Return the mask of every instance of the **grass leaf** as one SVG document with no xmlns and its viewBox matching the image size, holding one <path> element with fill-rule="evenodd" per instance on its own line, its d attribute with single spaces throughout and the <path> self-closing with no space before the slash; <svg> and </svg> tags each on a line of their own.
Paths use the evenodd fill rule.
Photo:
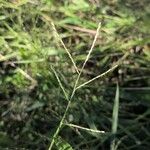
<svg viewBox="0 0 150 150">
<path fill-rule="evenodd" d="M 73 150 L 73 149 L 70 144 L 59 136 L 55 138 L 55 144 L 58 150 Z"/>
<path fill-rule="evenodd" d="M 118 118 L 119 104 L 119 86 L 117 83 L 116 92 L 114 103 L 113 109 L 112 122 L 112 132 L 113 138 L 111 144 L 111 150 L 115 150 L 115 135 L 117 132 L 118 122 Z"/>
</svg>

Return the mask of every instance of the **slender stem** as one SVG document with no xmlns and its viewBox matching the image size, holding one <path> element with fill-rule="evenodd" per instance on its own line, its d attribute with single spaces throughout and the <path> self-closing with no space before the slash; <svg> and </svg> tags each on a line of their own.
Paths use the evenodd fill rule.
<svg viewBox="0 0 150 150">
<path fill-rule="evenodd" d="M 54 144 L 56 138 L 62 126 L 65 119 L 67 113 L 69 109 L 71 101 L 68 101 L 68 103 L 62 118 L 57 128 L 57 130 L 56 130 L 54 135 L 53 136 L 51 143 L 48 149 L 49 150 L 51 150 Z"/>
<path fill-rule="evenodd" d="M 61 43 L 69 57 L 72 62 L 77 73 L 79 74 L 79 72 L 75 62 L 72 56 L 64 43 L 57 31 L 54 23 L 51 21 L 51 26 L 52 24 L 53 29 L 55 32 L 55 33 L 59 39 Z"/>
<path fill-rule="evenodd" d="M 103 131 L 91 129 L 84 127 L 73 124 L 65 124 L 65 125 L 76 128 L 87 131 L 97 133 L 105 133 L 105 131 Z"/>
<path fill-rule="evenodd" d="M 123 58 L 121 58 L 116 62 L 114 66 L 103 73 L 99 75 L 84 83 L 80 85 L 76 88 L 76 90 L 79 89 L 84 86 L 90 83 L 99 78 L 101 78 L 105 76 L 116 69 L 122 62 L 129 54 L 128 52 L 126 53 L 121 57 Z"/>
<path fill-rule="evenodd" d="M 83 70 L 88 60 L 93 49 L 96 42 L 97 38 L 99 34 L 100 26 L 101 28 L 101 23 L 99 23 L 96 34 L 95 36 L 91 47 L 85 61 L 84 62 L 80 72 L 79 73 L 76 80 L 73 88 L 72 93 L 69 99 L 66 109 L 60 122 L 56 130 L 56 131 L 53 136 L 52 141 L 50 145 L 48 150 L 51 150 L 54 144 L 55 140 L 55 139 L 59 133 L 60 130 L 62 126 L 65 119 L 67 113 L 70 107 L 71 103 L 76 91 L 79 80 Z"/>
<path fill-rule="evenodd" d="M 79 74 L 79 71 L 73 58 L 68 49 L 64 43 L 62 39 L 58 33 L 54 23 L 50 17 L 45 14 L 42 14 L 43 18 L 47 21 L 49 21 L 47 22 L 51 24 L 49 25 L 51 25 L 54 32 L 55 32 L 55 36 L 58 38 L 64 49 L 68 55 L 77 73 Z"/>
</svg>

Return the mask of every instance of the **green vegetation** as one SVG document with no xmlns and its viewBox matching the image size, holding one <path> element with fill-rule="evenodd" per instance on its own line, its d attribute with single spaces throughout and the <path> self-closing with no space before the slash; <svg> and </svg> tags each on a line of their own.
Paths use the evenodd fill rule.
<svg viewBox="0 0 150 150">
<path fill-rule="evenodd" d="M 0 109 L 0 150 L 49 150 L 109 150 L 149 150 L 150 144 L 150 40 L 150 3 L 146 0 L 101 0 L 7 0 L 0 0 Z"/>
</svg>

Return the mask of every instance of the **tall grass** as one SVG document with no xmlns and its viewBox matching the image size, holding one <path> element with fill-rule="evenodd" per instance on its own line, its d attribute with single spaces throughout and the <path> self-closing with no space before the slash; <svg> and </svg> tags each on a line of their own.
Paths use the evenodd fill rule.
<svg viewBox="0 0 150 150">
<path fill-rule="evenodd" d="M 68 97 L 67 93 L 66 93 L 64 88 L 54 68 L 52 66 L 52 69 L 62 90 L 66 99 L 68 102 L 68 103 L 65 110 L 64 114 L 52 138 L 52 139 L 51 143 L 48 149 L 51 150 L 60 131 L 63 125 L 64 123 L 65 125 L 65 119 L 69 109 L 70 109 L 71 103 L 73 99 L 76 92 L 76 90 L 93 81 L 97 79 L 106 75 L 118 67 L 119 63 L 120 64 L 124 58 L 126 58 L 129 53 L 125 54 L 116 64 L 115 66 L 105 72 L 86 82 L 81 85 L 78 86 L 78 83 L 80 79 L 80 77 L 86 64 L 88 61 L 92 52 L 97 39 L 100 31 L 101 25 L 101 23 L 99 23 L 98 26 L 93 42 L 91 47 L 83 64 L 80 71 L 74 84 L 73 91 L 72 89 L 71 95 L 68 99 Z M 117 117 L 118 111 L 118 86 L 117 88 L 117 93 L 115 100 L 113 116 L 113 129 L 112 131 L 114 135 L 116 132 Z M 73 64 L 76 70 L 78 70 L 76 66 L 74 65 L 76 64 L 71 56 L 70 52 L 69 55 L 70 58 L 73 62 Z M 113 141 L 111 150 L 114 150 L 114 141 Z M 106 133 L 103 131 L 96 131 L 99 133 Z M 91 129 L 87 129 L 85 130 L 90 130 L 91 132 L 95 132 Z M 80 127 L 80 129 L 84 129 L 86 128 Z M 53 26 L 54 29 L 54 24 L 52 24 Z M 67 53 L 69 52 L 67 49 Z M 65 43 L 61 42 L 62 43 L 64 44 Z M 62 46 L 64 47 L 66 46 Z M 56 32 L 56 29 L 55 30 Z M 58 34 L 57 35 L 58 37 Z"/>
<path fill-rule="evenodd" d="M 145 0 L 141 1 L 116 1 L 112 2 L 103 0 L 99 3 L 98 1 L 74 0 L 58 1 L 60 0 L 43 0 L 39 1 L 35 0 L 0 0 L 0 109 L 0 149 L 60 149 L 64 150 L 68 148 L 77 150 L 82 149 L 93 150 L 105 149 L 131 150 L 140 149 L 149 150 L 150 131 L 149 128 L 150 123 L 149 118 L 150 80 L 149 76 L 150 72 L 149 57 L 150 59 L 149 46 L 149 3 Z"/>
<path fill-rule="evenodd" d="M 95 37 L 91 47 L 91 49 L 90 49 L 85 61 L 84 62 L 80 72 L 78 75 L 73 88 L 71 95 L 69 98 L 69 101 L 67 97 L 68 103 L 63 116 L 57 129 L 53 136 L 52 141 L 50 145 L 49 150 L 51 150 L 53 146 L 55 139 L 59 132 L 63 124 L 68 111 L 70 107 L 72 101 L 75 94 L 78 83 L 83 70 L 88 60 L 93 49 L 97 38 L 100 30 L 101 24 L 102 23 L 99 23 Z M 62 87 L 58 79 L 59 79 L 57 75 L 56 76 L 58 81 L 61 87 Z M 64 88 L 62 88 L 63 90 L 64 92 Z M 71 55 L 72 54 L 68 55 L 71 56 Z M 72 63 L 75 64 L 75 62 Z M 56 75 L 56 72 L 55 73 Z"/>
</svg>

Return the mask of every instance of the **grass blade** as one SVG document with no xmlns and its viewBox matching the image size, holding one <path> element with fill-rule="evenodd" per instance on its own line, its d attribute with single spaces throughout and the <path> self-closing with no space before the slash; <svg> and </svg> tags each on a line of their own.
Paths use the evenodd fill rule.
<svg viewBox="0 0 150 150">
<path fill-rule="evenodd" d="M 115 135 L 117 132 L 118 122 L 118 118 L 119 104 L 119 86 L 117 83 L 116 92 L 114 103 L 113 109 L 112 120 L 112 132 L 113 138 L 111 142 L 111 147 L 110 145 L 111 149 L 111 150 L 115 150 Z"/>
<path fill-rule="evenodd" d="M 69 143 L 62 138 L 63 137 L 58 136 L 57 138 L 56 136 L 55 142 L 56 146 L 58 149 L 59 150 L 73 150 L 73 149 Z"/>
</svg>

